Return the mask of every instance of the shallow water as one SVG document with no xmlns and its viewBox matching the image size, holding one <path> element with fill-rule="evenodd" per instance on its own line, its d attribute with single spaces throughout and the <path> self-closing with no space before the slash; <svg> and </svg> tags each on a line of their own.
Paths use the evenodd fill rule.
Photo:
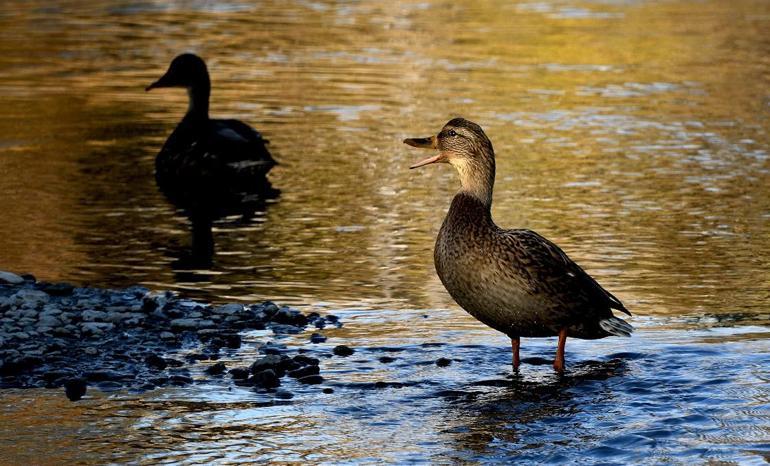
<svg viewBox="0 0 770 466">
<path fill-rule="evenodd" d="M 32 272 L 40 278 L 106 286 L 141 284 L 219 302 L 270 300 L 347 316 L 346 327 L 329 333 L 329 344 L 348 343 L 360 349 L 352 359 L 328 361 L 333 396 L 302 388 L 287 404 L 263 406 L 264 395 L 209 386 L 137 396 L 118 394 L 69 405 L 59 393 L 4 391 L 0 419 L 0 450 L 3 462 L 124 461 L 204 461 L 223 453 L 284 461 L 383 458 L 393 461 L 493 461 L 513 458 L 555 462 L 579 456 L 586 461 L 689 463 L 709 458 L 760 463 L 770 449 L 767 403 L 770 237 L 769 141 L 770 6 L 765 1 L 631 1 L 459 2 L 451 2 L 180 2 L 2 2 L 0 12 L 0 269 Z M 404 136 L 428 136 L 457 114 L 481 123 L 499 154 L 494 214 L 500 225 L 533 228 L 556 242 L 634 310 L 638 334 L 632 339 L 569 343 L 575 372 L 558 381 L 545 366 L 526 366 L 521 380 L 478 386 L 478 381 L 502 379 L 509 356 L 504 339 L 465 316 L 446 295 L 432 268 L 432 243 L 458 180 L 447 166 L 406 170 L 423 155 L 402 145 Z M 187 220 L 160 195 L 153 180 L 153 157 L 187 106 L 182 91 L 142 92 L 176 53 L 190 50 L 207 58 L 214 83 L 212 115 L 241 118 L 264 132 L 281 164 L 270 176 L 283 195 L 251 220 L 224 219 L 215 228 L 216 253 L 210 270 L 187 270 L 178 266 L 190 243 Z M 553 341 L 525 341 L 524 352 L 547 357 Z M 408 386 L 375 390 L 353 384 L 385 380 Z M 463 359 L 446 368 L 418 364 L 441 356 Z M 379 347 L 399 349 L 396 363 L 379 363 Z M 446 343 L 423 349 L 424 342 Z"/>
</svg>

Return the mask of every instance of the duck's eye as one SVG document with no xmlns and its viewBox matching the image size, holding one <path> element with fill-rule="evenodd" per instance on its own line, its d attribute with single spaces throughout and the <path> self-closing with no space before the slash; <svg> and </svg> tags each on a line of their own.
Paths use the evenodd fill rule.
<svg viewBox="0 0 770 466">
<path fill-rule="evenodd" d="M 453 130 L 449 130 L 447 134 L 448 136 L 452 137 L 457 136 L 457 133 Z"/>
</svg>

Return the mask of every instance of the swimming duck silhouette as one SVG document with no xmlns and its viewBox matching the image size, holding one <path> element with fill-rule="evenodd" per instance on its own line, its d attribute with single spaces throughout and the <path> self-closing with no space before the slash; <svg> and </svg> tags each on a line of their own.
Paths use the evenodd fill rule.
<svg viewBox="0 0 770 466">
<path fill-rule="evenodd" d="M 565 343 L 568 336 L 583 339 L 596 339 L 612 336 L 630 336 L 633 327 L 613 314 L 612 309 L 631 315 L 619 299 L 603 288 L 555 244 L 536 233 L 526 229 L 502 229 L 495 224 L 491 215 L 492 196 L 495 174 L 495 158 L 492 144 L 480 126 L 461 117 L 448 122 L 436 136 L 403 140 L 409 146 L 438 150 L 438 154 L 414 164 L 411 169 L 438 162 L 450 163 L 460 175 L 461 188 L 455 196 L 437 237 L 434 253 L 434 262 L 438 275 L 448 292 L 461 307 L 483 323 L 505 334 L 511 339 L 513 368 L 518 372 L 520 338 L 525 337 L 546 337 L 559 335 L 558 346 L 553 368 L 562 373 L 565 368 Z"/>
<path fill-rule="evenodd" d="M 186 114 L 168 138 L 156 158 L 156 180 L 161 190 L 177 206 L 198 217 L 215 217 L 234 208 L 259 200 L 276 197 L 280 192 L 272 187 L 266 176 L 276 163 L 267 148 L 268 141 L 257 131 L 241 121 L 230 119 L 209 119 L 210 78 L 205 62 L 197 55 L 186 53 L 174 58 L 165 74 L 147 87 L 147 91 L 158 88 L 179 87 L 187 89 L 189 99 L 189 106 Z"/>
</svg>

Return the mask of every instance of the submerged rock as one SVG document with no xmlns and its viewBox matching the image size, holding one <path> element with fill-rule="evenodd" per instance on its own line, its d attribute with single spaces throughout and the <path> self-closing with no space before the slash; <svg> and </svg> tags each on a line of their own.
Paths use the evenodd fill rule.
<svg viewBox="0 0 770 466">
<path fill-rule="evenodd" d="M 438 367 L 446 367 L 450 365 L 451 365 L 452 361 L 450 359 L 444 358 L 443 357 L 436 360 L 435 363 Z"/>
<path fill-rule="evenodd" d="M 355 350 L 345 345 L 337 345 L 333 350 L 333 354 L 338 355 L 336 356 L 346 357 L 351 355 L 355 353 Z"/>
</svg>

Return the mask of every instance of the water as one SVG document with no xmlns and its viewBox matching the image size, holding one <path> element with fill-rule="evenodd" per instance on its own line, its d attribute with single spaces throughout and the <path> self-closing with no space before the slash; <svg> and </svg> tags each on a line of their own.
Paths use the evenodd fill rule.
<svg viewBox="0 0 770 466">
<path fill-rule="evenodd" d="M 279 404 L 262 394 L 214 385 L 136 395 L 116 393 L 69 405 L 58 392 L 3 391 L 0 413 L 0 462 L 206 462 L 217 456 L 284 461 L 478 462 L 515 460 L 690 464 L 711 459 L 747 463 L 767 462 L 770 440 L 768 411 L 770 216 L 768 92 L 770 6 L 765 1 L 632 1 L 458 2 L 448 2 L 115 2 L 2 2 L 0 17 L 0 269 L 32 272 L 40 278 L 115 287 L 139 283 L 217 302 L 271 300 L 344 316 L 346 326 L 328 333 L 329 345 L 348 343 L 360 350 L 352 359 L 323 361 L 335 394 L 293 387 L 296 398 Z M 568 362 L 575 371 L 558 380 L 545 365 L 525 364 L 521 379 L 506 380 L 507 341 L 459 311 L 432 271 L 432 243 L 458 181 L 447 166 L 407 170 L 421 155 L 401 144 L 404 137 L 430 135 L 457 114 L 482 124 L 496 147 L 498 167 L 493 214 L 502 226 L 533 228 L 558 243 L 634 312 L 638 333 L 632 340 L 568 341 Z M 190 270 L 178 266 L 190 242 L 187 220 L 164 200 L 153 182 L 153 158 L 187 106 L 183 91 L 142 92 L 181 51 L 195 51 L 207 59 L 213 80 L 212 115 L 242 119 L 264 132 L 281 164 L 270 176 L 283 195 L 252 220 L 223 219 L 215 227 L 216 255 L 210 269 Z M 550 357 L 552 340 L 524 340 L 523 356 Z M 394 363 L 380 363 L 383 347 L 396 349 Z M 431 364 L 440 356 L 459 359 L 446 369 Z M 227 357 L 240 362 L 254 357 L 246 348 Z M 374 389 L 364 383 L 397 382 L 406 386 Z"/>
</svg>

